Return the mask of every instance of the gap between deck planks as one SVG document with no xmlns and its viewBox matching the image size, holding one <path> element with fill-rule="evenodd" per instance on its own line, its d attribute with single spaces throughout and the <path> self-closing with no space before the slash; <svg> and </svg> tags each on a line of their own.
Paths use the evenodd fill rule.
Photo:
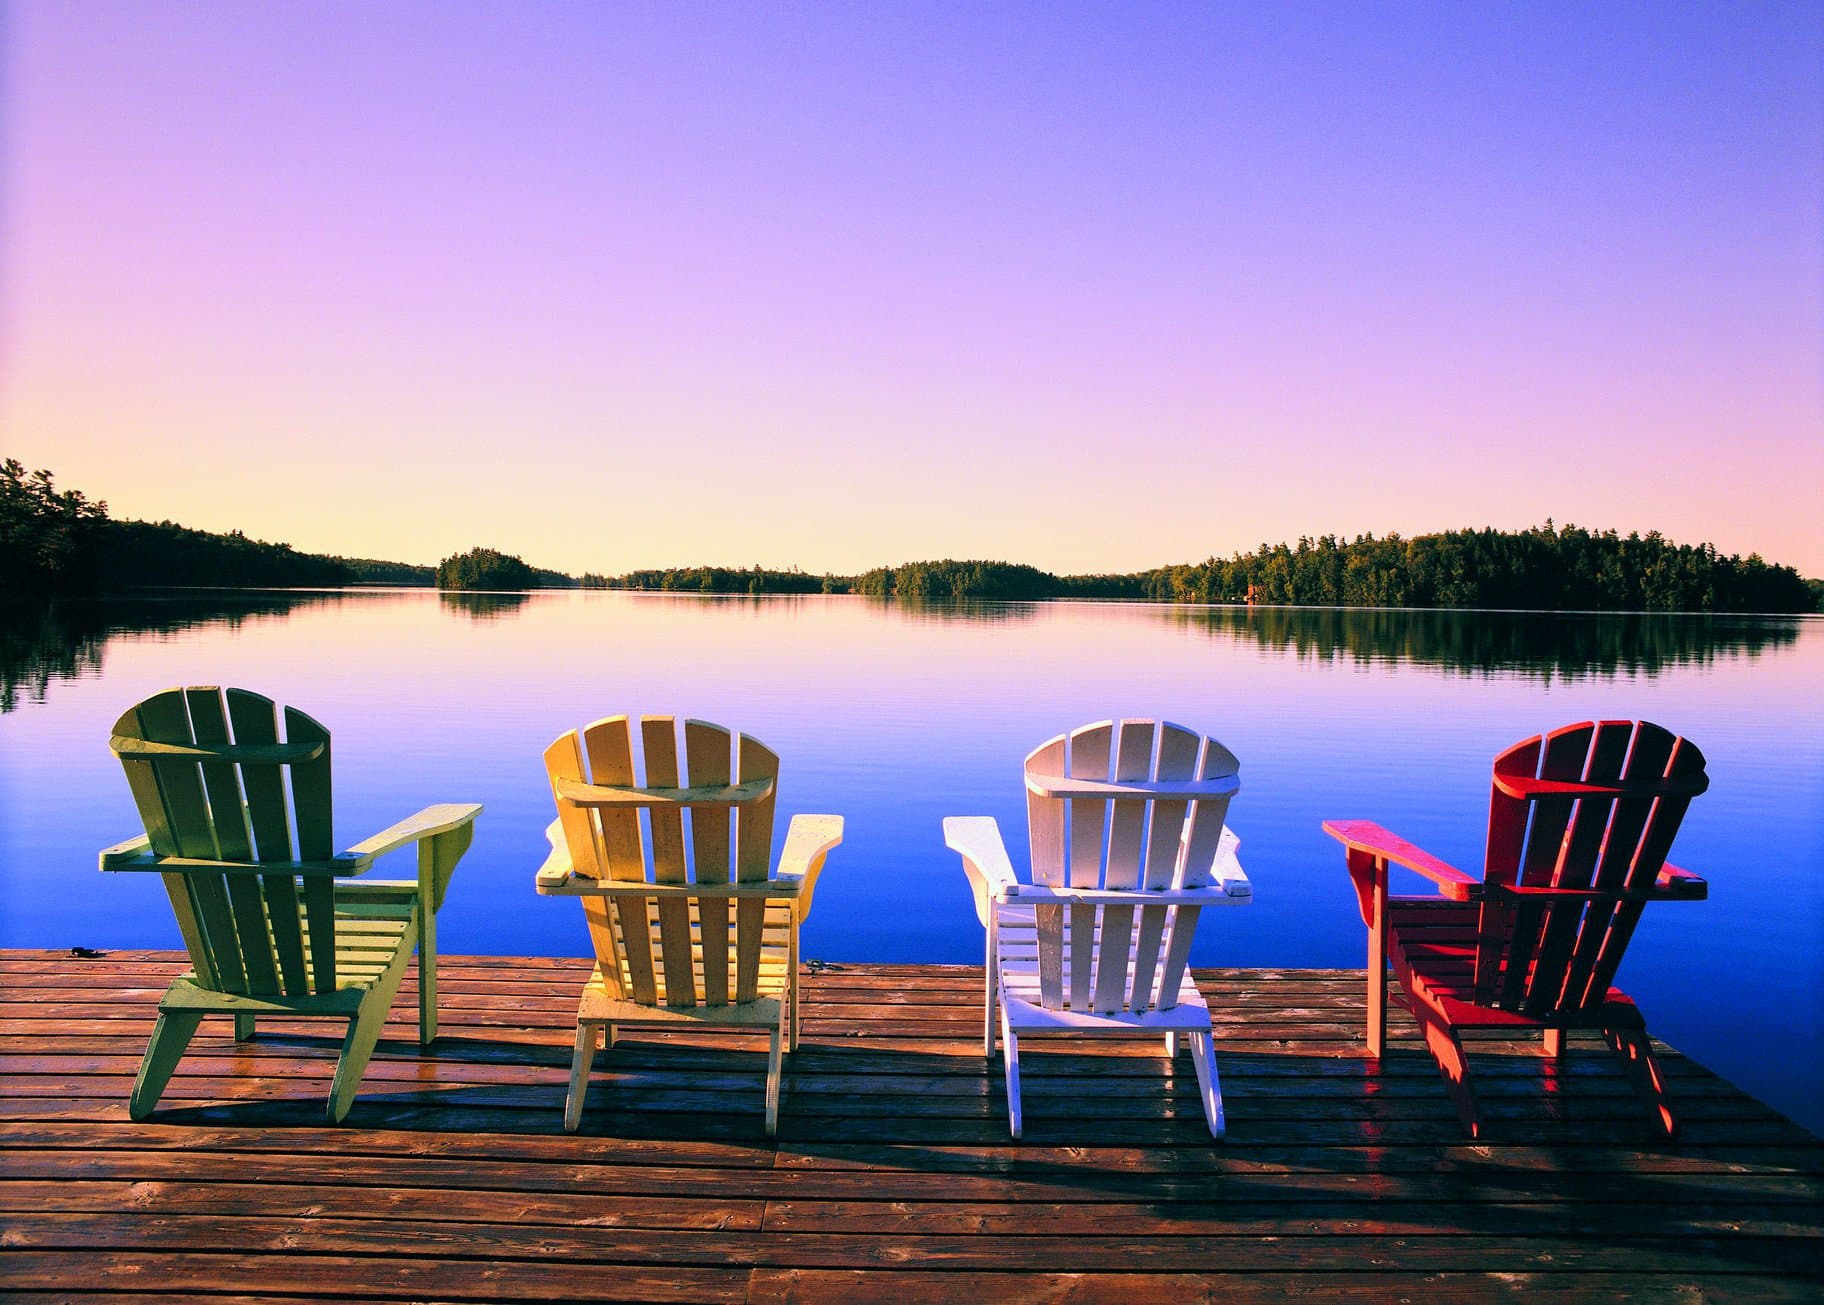
<svg viewBox="0 0 1824 1305">
<path fill-rule="evenodd" d="M 1028 1139 L 1011 1143 L 997 1076 L 979 1055 L 979 971 L 966 967 L 839 965 L 805 977 L 805 1044 L 789 1069 L 778 1144 L 765 1143 L 757 1106 L 763 1039 L 636 1032 L 599 1060 L 583 1133 L 564 1137 L 559 1120 L 582 960 L 462 957 L 439 960 L 444 1038 L 426 1055 L 413 1044 L 414 992 L 402 991 L 347 1126 L 323 1127 L 319 1100 L 334 1066 L 334 1039 L 277 1021 L 246 1045 L 206 1026 L 152 1120 L 129 1124 L 123 1105 L 175 954 L 127 952 L 85 962 L 48 953 L 0 952 L 0 1290 L 17 1299 L 383 1299 L 1058 1300 L 1487 1299 L 1545 1290 L 1562 1299 L 1815 1300 L 1824 1289 L 1824 1145 L 1682 1056 L 1665 1063 L 1688 1126 L 1678 1146 L 1657 1143 L 1608 1057 L 1585 1039 L 1560 1071 L 1527 1044 L 1487 1040 L 1472 1047 L 1497 1133 L 1482 1145 L 1465 1142 L 1412 1025 L 1397 1013 L 1385 1063 L 1363 1058 L 1360 972 L 1200 970 L 1214 1012 L 1231 1138 L 1209 1144 L 1188 1060 L 1162 1075 L 1159 1049 L 1035 1040 L 1026 1067 Z"/>
</svg>

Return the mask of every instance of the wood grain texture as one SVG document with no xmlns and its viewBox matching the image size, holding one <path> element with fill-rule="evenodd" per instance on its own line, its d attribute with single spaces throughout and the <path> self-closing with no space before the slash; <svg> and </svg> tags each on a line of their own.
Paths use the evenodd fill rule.
<svg viewBox="0 0 1824 1305">
<path fill-rule="evenodd" d="M 340 1040 L 307 1023 L 263 1018 L 258 1041 L 235 1045 L 226 1019 L 204 1022 L 152 1122 L 128 1121 L 123 1104 L 163 986 L 188 963 L 179 953 L 117 952 L 99 960 L 0 951 L 0 1279 L 10 1300 L 114 1302 L 577 1299 L 1150 1301 L 1480 1299 L 1814 1301 L 1824 1280 L 1824 1144 L 1672 1050 L 1656 1048 L 1687 1116 L 1680 1144 L 1665 1144 L 1641 1117 L 1626 1076 L 1593 1033 L 1572 1032 L 1563 1065 L 1539 1057 L 1535 1041 L 1490 1036 L 1468 1042 L 1491 1127 L 1476 1145 L 1464 1141 L 1409 1015 L 1390 1010 L 1386 1058 L 1364 1056 L 1362 971 L 1220 969 L 1195 973 L 1222 1042 L 1229 1140 L 1211 1147 L 1188 1063 L 1164 1073 L 1157 1043 L 1096 1047 L 1031 1037 L 1025 1141 L 1007 1140 L 998 1068 L 982 1061 L 974 967 L 838 964 L 803 976 L 805 1037 L 789 1071 L 778 1140 L 767 1141 L 752 1098 L 761 1084 L 765 1032 L 628 1034 L 597 1067 L 598 1089 L 575 1136 L 559 1131 L 578 989 L 592 963 L 574 958 L 440 957 L 443 1038 L 433 1055 L 417 1047 L 409 975 L 344 1127 L 325 1127 L 320 1105 Z"/>
</svg>

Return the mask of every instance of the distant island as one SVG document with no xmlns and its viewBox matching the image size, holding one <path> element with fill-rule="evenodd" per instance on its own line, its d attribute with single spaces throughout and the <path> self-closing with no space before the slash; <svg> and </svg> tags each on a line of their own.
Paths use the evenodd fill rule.
<svg viewBox="0 0 1824 1305">
<path fill-rule="evenodd" d="M 288 545 L 190 529 L 170 522 L 115 521 L 103 503 L 55 486 L 52 475 L 0 460 L 0 597 L 43 597 L 159 587 L 304 588 L 380 584 L 479 592 L 576 587 L 704 594 L 849 594 L 906 599 L 1119 599 L 1192 604 L 1246 603 L 1313 606 L 1802 613 L 1824 610 L 1824 581 L 1803 579 L 1794 568 L 1720 552 L 1710 544 L 1680 545 L 1661 537 L 1546 524 L 1518 532 L 1465 529 L 1413 536 L 1308 537 L 1218 559 L 1122 574 L 1056 575 L 1028 565 L 992 560 L 923 560 L 847 576 L 760 568 L 689 567 L 577 576 L 529 565 L 517 556 L 481 547 L 443 559 L 437 567 L 303 552 Z"/>
</svg>

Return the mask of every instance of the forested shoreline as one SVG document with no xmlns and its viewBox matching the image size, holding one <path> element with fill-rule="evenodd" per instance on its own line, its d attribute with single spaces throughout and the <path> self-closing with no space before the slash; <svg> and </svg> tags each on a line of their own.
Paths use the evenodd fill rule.
<svg viewBox="0 0 1824 1305">
<path fill-rule="evenodd" d="M 1681 611 L 1803 613 L 1824 610 L 1824 582 L 1803 579 L 1794 568 L 1721 553 L 1711 545 L 1677 545 L 1656 533 L 1622 535 L 1548 523 L 1527 531 L 1459 530 L 1410 537 L 1364 535 L 1346 542 L 1332 535 L 1261 547 L 1250 553 L 1128 574 L 1057 575 L 1026 565 L 990 560 L 940 560 L 877 568 L 855 577 L 712 567 L 639 571 L 607 581 L 610 588 L 713 593 L 855 593 L 875 597 L 1002 600 L 1117 599 L 1196 604 L 1248 603 L 1292 606 L 1478 608 L 1556 611 Z"/>
<path fill-rule="evenodd" d="M 1656 532 L 1626 535 L 1552 523 L 1517 532 L 1467 529 L 1411 536 L 1307 537 L 1221 558 L 1125 574 L 1061 575 L 1007 561 L 942 559 L 879 567 L 853 576 L 760 568 L 696 567 L 636 570 L 614 577 L 591 573 L 579 577 L 528 565 L 518 557 L 481 547 L 444 559 L 438 567 L 306 553 L 284 544 L 191 529 L 171 522 L 115 521 L 102 503 L 56 487 L 50 474 L 0 460 L 0 597 L 53 597 L 154 587 L 300 588 L 382 584 L 478 591 L 576 587 L 709 594 L 850 594 L 908 600 L 1119 599 L 1190 604 L 1244 603 L 1305 606 L 1800 613 L 1824 610 L 1824 581 L 1805 579 L 1791 567 L 1668 540 Z"/>
<path fill-rule="evenodd" d="M 0 460 L 0 597 L 33 598 L 68 596 L 166 586 L 242 588 L 332 588 L 364 583 L 430 585 L 434 575 L 431 567 L 379 560 L 306 553 L 284 544 L 250 539 L 238 530 L 224 533 L 196 530 L 170 522 L 115 520 L 108 515 L 106 502 L 88 499 L 81 491 L 58 489 L 49 471 L 28 472 L 16 459 Z"/>
</svg>

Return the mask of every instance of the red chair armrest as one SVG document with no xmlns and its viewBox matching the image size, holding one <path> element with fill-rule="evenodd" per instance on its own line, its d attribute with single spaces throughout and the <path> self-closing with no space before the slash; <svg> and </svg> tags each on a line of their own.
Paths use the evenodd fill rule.
<svg viewBox="0 0 1824 1305">
<path fill-rule="evenodd" d="M 1663 896 L 1686 900 L 1703 900 L 1707 898 L 1708 887 L 1705 879 L 1681 868 L 1665 862 L 1654 885 L 1656 892 Z"/>
<path fill-rule="evenodd" d="M 1324 821 L 1323 830 L 1350 849 L 1367 853 L 1379 860 L 1398 865 L 1416 872 L 1436 883 L 1445 897 L 1456 901 L 1470 901 L 1481 897 L 1482 882 L 1469 876 L 1371 821 L 1359 820 Z"/>
</svg>

